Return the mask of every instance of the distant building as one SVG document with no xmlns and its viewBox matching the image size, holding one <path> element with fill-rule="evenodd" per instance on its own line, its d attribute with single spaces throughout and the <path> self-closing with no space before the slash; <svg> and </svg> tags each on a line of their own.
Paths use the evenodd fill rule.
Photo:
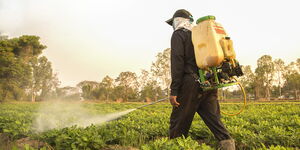
<svg viewBox="0 0 300 150">
<path fill-rule="evenodd" d="M 2 35 L 0 32 L 0 41 L 3 40 L 4 40 L 8 39 L 8 35 Z"/>
</svg>

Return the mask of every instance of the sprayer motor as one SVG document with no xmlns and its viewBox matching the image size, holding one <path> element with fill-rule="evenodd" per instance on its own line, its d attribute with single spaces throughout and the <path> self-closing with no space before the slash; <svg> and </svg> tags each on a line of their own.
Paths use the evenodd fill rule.
<svg viewBox="0 0 300 150">
<path fill-rule="evenodd" d="M 220 69 L 222 70 L 221 72 L 226 74 L 229 77 L 237 76 L 238 77 L 243 75 L 243 73 L 241 67 L 238 62 L 234 61 L 233 63 L 229 63 L 231 62 L 227 60 L 223 62 Z M 225 76 L 224 74 L 221 76 Z"/>
</svg>

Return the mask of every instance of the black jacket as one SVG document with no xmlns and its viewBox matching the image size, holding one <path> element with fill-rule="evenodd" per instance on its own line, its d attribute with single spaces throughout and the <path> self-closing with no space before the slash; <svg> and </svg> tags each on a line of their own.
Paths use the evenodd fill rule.
<svg viewBox="0 0 300 150">
<path fill-rule="evenodd" d="M 191 38 L 191 31 L 190 31 L 186 29 L 179 29 L 175 31 L 174 30 L 171 40 L 171 74 L 172 80 L 170 88 L 171 88 L 171 95 L 176 97 L 182 85 L 184 75 L 191 75 L 191 73 L 197 73 L 198 69 L 195 59 L 194 49 Z"/>
</svg>

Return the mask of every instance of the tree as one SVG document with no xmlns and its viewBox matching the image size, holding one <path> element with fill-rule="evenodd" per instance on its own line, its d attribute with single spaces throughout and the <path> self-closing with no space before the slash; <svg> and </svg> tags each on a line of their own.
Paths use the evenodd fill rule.
<svg viewBox="0 0 300 150">
<path fill-rule="evenodd" d="M 41 37 L 36 36 L 26 35 L 20 36 L 22 37 L 12 39 L 16 45 L 13 50 L 13 53 L 18 57 L 22 58 L 25 62 L 29 62 L 32 58 L 39 56 L 46 47 L 47 46 L 43 45 L 39 42 L 40 38 Z"/>
<path fill-rule="evenodd" d="M 118 84 L 119 89 L 124 88 L 124 101 L 128 101 L 129 98 L 132 99 L 136 98 L 137 94 L 138 85 L 137 78 L 136 74 L 132 72 L 126 71 L 128 72 L 121 72 L 117 78 L 116 81 Z"/>
<path fill-rule="evenodd" d="M 143 70 L 142 69 L 141 74 L 139 77 L 140 93 L 140 98 L 142 101 L 149 100 L 155 100 L 155 101 L 159 98 L 163 98 L 161 97 L 165 96 L 161 86 L 159 84 L 154 78 L 153 73 L 152 75 L 149 71 Z"/>
<path fill-rule="evenodd" d="M 45 56 L 39 58 L 39 56 L 46 47 L 40 43 L 40 37 L 36 36 L 25 35 L 17 38 L 8 39 L 0 41 L 0 67 L 1 72 L 0 83 L 0 87 L 1 99 L 3 100 L 12 98 L 17 100 L 26 98 L 26 94 L 31 93 L 32 101 L 35 101 L 35 96 L 39 93 L 40 98 L 44 98 L 51 92 L 53 92 L 55 86 L 59 85 L 59 82 L 55 74 L 53 74 L 51 64 Z"/>
<path fill-rule="evenodd" d="M 298 72 L 300 72 L 300 58 L 298 58 L 295 63 L 298 69 Z"/>
<path fill-rule="evenodd" d="M 285 84 L 285 87 L 288 89 L 292 90 L 294 93 L 294 99 L 298 99 L 299 97 L 298 98 L 298 93 L 300 89 L 300 73 L 296 72 L 292 73 L 286 76 L 286 80 L 287 80 Z"/>
<path fill-rule="evenodd" d="M 33 103 L 36 99 L 36 95 L 40 97 L 38 98 L 42 100 L 45 99 L 48 94 L 52 91 L 54 91 L 59 84 L 59 82 L 56 75 L 54 74 L 53 73 L 51 62 L 49 62 L 47 58 L 44 56 L 37 58 L 32 58 L 30 61 L 30 62 L 32 69 L 32 73 L 31 92 L 32 97 L 31 99 Z M 39 94 L 39 95 L 36 94 L 40 93 Z"/>
<path fill-rule="evenodd" d="M 15 55 L 13 52 L 15 45 L 14 41 L 10 40 L 1 40 L 0 43 L 0 92 L 1 96 L 0 97 L 0 101 L 3 101 L 9 99 L 22 99 L 22 97 L 24 97 L 19 95 L 24 95 L 24 90 L 20 89 L 25 86 L 26 88 L 26 84 L 28 85 L 30 78 L 29 74 L 30 70 L 30 67 L 19 60 L 21 59 L 16 59 Z"/>
<path fill-rule="evenodd" d="M 258 59 L 257 62 L 257 67 L 255 71 L 256 75 L 257 73 L 256 80 L 258 81 L 256 86 L 264 87 L 265 91 L 265 98 L 269 100 L 270 98 L 270 90 L 272 86 L 273 77 L 274 71 L 274 64 L 272 60 L 272 57 L 268 55 L 264 55 Z"/>
<path fill-rule="evenodd" d="M 11 94 L 13 99 L 23 99 L 25 96 L 25 92 L 29 86 L 32 78 L 31 74 L 33 70 L 29 63 L 29 59 L 37 58 L 42 51 L 46 47 L 39 42 L 39 37 L 35 36 L 22 36 L 18 38 L 9 39 L 0 41 L 0 53 L 1 75 L 1 92 L 2 98 L 0 99 L 6 100 Z"/>
<path fill-rule="evenodd" d="M 27 65 L 23 63 L 19 60 L 14 58 L 12 53 L 8 52 L 0 52 L 0 92 L 1 96 L 0 97 L 0 101 L 2 100 L 13 99 L 20 100 L 24 98 L 25 92 L 24 88 L 25 89 L 29 83 L 30 79 L 30 74 L 31 68 Z"/>
<path fill-rule="evenodd" d="M 166 48 L 163 52 L 159 53 L 158 54 L 156 57 L 157 58 L 155 62 L 153 62 L 151 67 L 151 71 L 153 75 L 156 79 L 157 82 L 161 85 L 163 89 L 167 89 L 167 93 L 169 96 L 169 87 L 171 83 L 171 78 L 170 61 L 170 54 L 171 50 L 169 47 L 167 50 Z"/>
<path fill-rule="evenodd" d="M 151 75 L 149 71 L 142 69 L 141 72 L 141 74 L 138 78 L 138 80 L 140 88 L 142 88 L 146 86 L 149 81 L 150 79 L 151 81 Z"/>
<path fill-rule="evenodd" d="M 100 84 L 100 87 L 104 88 L 103 89 L 103 93 L 105 96 L 106 101 L 108 101 L 112 96 L 114 85 L 114 79 L 110 78 L 112 77 L 106 76 L 102 79 L 102 80 Z"/>
<path fill-rule="evenodd" d="M 294 93 L 294 98 L 297 99 L 298 97 L 298 92 L 300 88 L 300 67 L 299 69 L 300 64 L 300 60 L 299 58 L 295 61 L 297 62 L 292 62 L 288 65 L 285 68 L 284 77 L 286 80 L 285 84 L 284 85 L 284 90 L 286 91 L 287 95 L 291 95 L 290 94 L 292 90 Z"/>
<path fill-rule="evenodd" d="M 256 95 L 254 94 L 255 84 L 255 74 L 252 72 L 251 67 L 252 66 L 248 65 L 246 66 L 242 66 L 242 68 L 244 75 L 239 78 L 240 82 L 243 86 L 245 90 L 247 95 L 248 95 L 248 100 L 251 94 L 252 95 Z"/>
<path fill-rule="evenodd" d="M 80 89 L 78 87 L 74 87 L 66 86 L 67 87 L 57 88 L 56 87 L 56 92 L 57 96 L 56 94 L 57 97 L 55 98 L 66 100 L 79 100 L 80 98 Z"/>
<path fill-rule="evenodd" d="M 115 99 L 116 100 L 120 98 L 124 100 L 126 99 L 125 87 L 123 86 L 118 85 L 116 86 L 115 86 L 112 92 L 113 94 L 112 95 L 112 99 Z"/>
<path fill-rule="evenodd" d="M 92 81 L 83 81 L 79 83 L 78 82 L 77 87 L 79 87 L 82 91 L 82 97 L 86 99 L 94 99 L 98 96 L 95 96 L 96 93 L 93 91 L 98 88 L 99 84 L 98 82 Z"/>
<path fill-rule="evenodd" d="M 106 92 L 104 88 L 100 86 L 100 83 L 98 86 L 92 89 L 91 88 L 90 97 L 89 99 L 95 99 L 100 100 L 103 99 L 101 100 L 105 99 L 105 92 Z"/>
<path fill-rule="evenodd" d="M 158 98 L 162 98 L 164 96 L 163 91 L 160 86 L 158 86 L 157 82 L 153 80 L 148 82 L 147 82 L 145 86 L 141 89 L 140 94 L 141 92 L 141 96 L 140 96 L 143 101 L 149 99 L 153 100 L 157 100 Z"/>
<path fill-rule="evenodd" d="M 283 74 L 285 69 L 285 65 L 283 60 L 281 59 L 275 59 L 273 63 L 274 63 L 274 68 L 278 82 L 279 96 L 280 98 L 282 94 L 281 90 L 283 81 Z"/>
</svg>

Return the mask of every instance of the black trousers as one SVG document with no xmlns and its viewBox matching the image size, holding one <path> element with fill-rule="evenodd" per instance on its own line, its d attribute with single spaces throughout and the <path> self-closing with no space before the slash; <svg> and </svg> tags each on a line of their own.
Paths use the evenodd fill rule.
<svg viewBox="0 0 300 150">
<path fill-rule="evenodd" d="M 170 124 L 169 135 L 171 139 L 174 138 L 179 137 L 183 135 L 186 137 L 187 135 L 194 117 L 194 114 L 197 112 L 211 131 L 214 135 L 216 139 L 220 141 L 231 138 L 228 131 L 224 126 L 220 119 L 221 115 L 220 114 L 220 108 L 219 103 L 217 99 L 217 90 L 214 90 L 203 92 L 200 91 L 200 86 L 190 74 L 186 74 L 183 80 L 183 84 L 177 96 L 177 100 L 180 104 L 179 107 L 173 107 L 170 119 Z"/>
</svg>

